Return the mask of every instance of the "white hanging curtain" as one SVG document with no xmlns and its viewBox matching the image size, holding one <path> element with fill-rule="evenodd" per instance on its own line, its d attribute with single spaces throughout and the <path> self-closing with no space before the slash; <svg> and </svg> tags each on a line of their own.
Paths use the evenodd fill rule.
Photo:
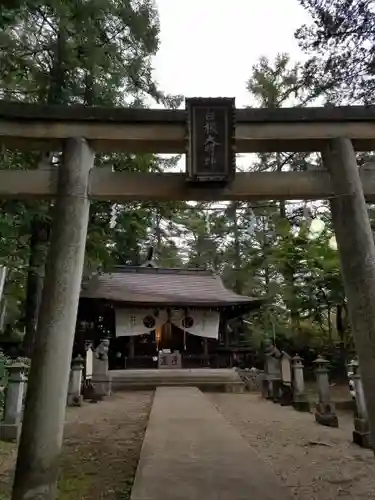
<svg viewBox="0 0 375 500">
<path fill-rule="evenodd" d="M 125 336 L 134 336 L 147 334 L 156 329 L 160 328 L 168 319 L 168 315 L 166 310 L 144 309 L 133 309 L 119 308 L 115 310 L 116 324 L 116 337 Z"/>
<path fill-rule="evenodd" d="M 186 312 L 183 310 L 173 310 L 171 313 L 171 322 L 185 332 L 198 336 L 207 338 L 218 339 L 219 329 L 220 314 L 218 311 L 200 310 L 190 310 Z"/>
</svg>

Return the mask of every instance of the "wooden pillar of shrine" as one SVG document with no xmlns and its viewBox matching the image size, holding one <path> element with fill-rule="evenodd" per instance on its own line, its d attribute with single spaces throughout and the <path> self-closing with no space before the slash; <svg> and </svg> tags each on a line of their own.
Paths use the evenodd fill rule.
<svg viewBox="0 0 375 500">
<path fill-rule="evenodd" d="M 206 357 L 208 357 L 209 353 L 208 346 L 208 340 L 207 338 L 203 338 L 203 355 Z"/>
<path fill-rule="evenodd" d="M 135 340 L 134 336 L 130 336 L 129 339 L 128 345 L 129 351 L 128 349 L 129 357 L 130 359 L 134 359 L 135 355 Z"/>
</svg>

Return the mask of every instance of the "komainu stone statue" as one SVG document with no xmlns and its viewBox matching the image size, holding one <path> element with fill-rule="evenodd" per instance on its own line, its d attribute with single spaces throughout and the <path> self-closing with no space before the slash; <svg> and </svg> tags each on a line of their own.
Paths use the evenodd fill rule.
<svg viewBox="0 0 375 500">
<path fill-rule="evenodd" d="M 108 339 L 103 339 L 99 345 L 95 350 L 95 355 L 96 359 L 103 361 L 108 361 L 109 341 Z"/>
</svg>

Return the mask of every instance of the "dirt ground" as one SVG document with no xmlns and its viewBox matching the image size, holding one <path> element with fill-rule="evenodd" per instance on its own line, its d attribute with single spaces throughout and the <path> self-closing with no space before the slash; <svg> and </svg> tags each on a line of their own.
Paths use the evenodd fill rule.
<svg viewBox="0 0 375 500">
<path fill-rule="evenodd" d="M 339 414 L 340 429 L 325 428 L 315 423 L 313 415 L 302 413 L 263 400 L 256 394 L 217 394 L 206 395 L 212 402 L 237 429 L 265 462 L 276 472 L 298 500 L 341 500 L 345 498 L 357 500 L 375 497 L 375 460 L 371 451 L 362 449 L 351 443 L 352 417 L 349 412 Z M 153 397 L 153 392 L 115 393 L 109 400 L 94 404 L 86 404 L 80 408 L 68 409 L 61 471 L 59 500 L 129 500 L 130 494 Z M 8 500 L 15 457 L 15 446 L 0 442 L 0 500 Z"/>
<path fill-rule="evenodd" d="M 65 428 L 61 473 L 59 485 L 59 500 L 129 500 L 140 452 L 152 402 L 153 392 L 130 392 L 128 393 L 116 393 L 109 399 L 96 404 L 85 403 L 81 408 L 69 408 L 67 412 L 67 422 Z M 1 442 L 0 453 L 0 500 L 8 500 L 15 457 L 15 447 Z"/>
<path fill-rule="evenodd" d="M 339 403 L 344 401 L 348 402 L 352 400 L 349 389 L 349 384 L 332 384 L 330 387 L 330 394 L 333 401 Z M 310 383 L 305 383 L 305 389 L 306 393 L 309 398 L 313 403 L 318 400 L 317 387 L 316 383 Z"/>
<path fill-rule="evenodd" d="M 375 498 L 375 459 L 372 451 L 362 449 L 351 442 L 353 426 L 351 412 L 339 413 L 339 429 L 328 428 L 316 424 L 312 414 L 300 413 L 289 407 L 283 407 L 261 399 L 258 395 L 246 393 L 244 394 L 211 394 L 209 397 L 216 407 L 238 430 L 264 461 L 269 464 L 298 500 L 341 500 L 345 498 L 356 500 Z"/>
</svg>

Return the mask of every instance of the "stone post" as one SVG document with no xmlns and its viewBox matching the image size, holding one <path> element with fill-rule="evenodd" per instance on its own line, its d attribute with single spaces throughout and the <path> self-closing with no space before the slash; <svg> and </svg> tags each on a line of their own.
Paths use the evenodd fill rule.
<svg viewBox="0 0 375 500">
<path fill-rule="evenodd" d="M 329 362 L 320 355 L 314 362 L 316 369 L 315 369 L 317 384 L 319 401 L 316 405 L 315 412 L 315 419 L 319 424 L 331 427 L 338 427 L 338 420 L 334 404 L 331 402 L 329 385 L 328 370 L 327 366 Z"/>
<path fill-rule="evenodd" d="M 93 376 L 94 353 L 93 349 L 93 345 L 91 341 L 85 341 L 85 352 L 86 350 L 85 361 L 84 380 L 83 389 L 83 398 L 86 399 L 91 400 L 91 402 L 97 402 L 96 392 L 95 391 L 92 380 Z"/>
<path fill-rule="evenodd" d="M 349 365 L 352 373 L 351 379 L 353 380 L 355 389 L 355 402 L 354 421 L 353 442 L 362 447 L 372 449 L 372 441 L 369 426 L 367 409 L 363 391 L 362 383 L 359 371 L 359 364 L 357 360 L 353 360 Z"/>
<path fill-rule="evenodd" d="M 4 441 L 18 441 L 20 435 L 22 419 L 24 397 L 27 378 L 25 374 L 26 366 L 22 363 L 15 363 L 7 367 L 9 375 L 5 392 L 5 404 L 3 421 L 0 424 L 0 439 Z"/>
<path fill-rule="evenodd" d="M 84 369 L 85 377 L 85 381 L 92 380 L 93 370 L 93 363 L 94 355 L 92 343 L 91 341 L 87 341 L 85 345 L 86 356 L 85 357 L 85 371 Z"/>
<path fill-rule="evenodd" d="M 348 308 L 358 359 L 372 438 L 372 442 L 375 443 L 375 349 L 375 309 L 374 305 L 375 289 L 375 249 L 373 233 L 370 222 L 354 148 L 349 138 L 337 138 L 328 142 L 323 154 L 323 161 L 329 172 L 333 196 L 330 203 L 333 223 L 337 241 L 343 279 L 346 295 L 348 299 Z"/>
<path fill-rule="evenodd" d="M 269 372 L 270 365 L 269 360 L 271 356 L 269 353 L 265 353 L 264 371 L 264 375 L 262 381 L 262 396 L 266 399 L 272 399 L 272 384 L 270 379 Z"/>
<path fill-rule="evenodd" d="M 25 409 L 11 500 L 55 500 L 57 493 L 57 483 L 65 417 L 70 367 L 83 269 L 89 210 L 88 190 L 89 182 L 89 173 L 94 161 L 94 155 L 84 138 L 72 138 L 65 141 L 62 161 L 58 169 L 57 195 L 54 207 L 54 214 L 36 337 L 29 377 Z"/>
<path fill-rule="evenodd" d="M 262 374 L 261 383 L 261 394 L 264 399 L 267 399 L 269 394 L 269 384 L 266 369 L 266 361 L 264 364 L 264 369 Z"/>
<path fill-rule="evenodd" d="M 102 399 L 102 398 L 111 394 L 111 378 L 108 372 L 109 370 L 108 363 L 108 359 L 109 339 L 103 339 L 100 344 L 96 349 L 94 354 L 93 363 L 93 372 L 92 379 L 96 395 L 98 400 Z"/>
<path fill-rule="evenodd" d="M 84 360 L 80 355 L 72 361 L 71 366 L 69 382 L 68 391 L 68 395 L 67 402 L 68 406 L 81 406 L 82 400 L 82 376 L 84 365 Z"/>
<path fill-rule="evenodd" d="M 282 406 L 288 406 L 293 404 L 292 381 L 291 358 L 285 351 L 282 351 L 282 355 L 280 360 L 281 368 L 281 380 L 282 384 L 281 391 L 281 398 L 280 402 Z"/>
<path fill-rule="evenodd" d="M 273 354 L 267 357 L 268 363 L 268 378 L 270 385 L 270 394 L 269 399 L 272 399 L 274 403 L 280 402 L 281 394 L 281 364 L 280 359 L 276 358 Z"/>
<path fill-rule="evenodd" d="M 307 396 L 305 392 L 304 375 L 303 371 L 304 367 L 302 358 L 298 354 L 292 358 L 293 382 L 292 380 L 293 392 L 293 406 L 297 411 L 306 412 L 310 412 L 310 404 L 308 400 Z"/>
</svg>

